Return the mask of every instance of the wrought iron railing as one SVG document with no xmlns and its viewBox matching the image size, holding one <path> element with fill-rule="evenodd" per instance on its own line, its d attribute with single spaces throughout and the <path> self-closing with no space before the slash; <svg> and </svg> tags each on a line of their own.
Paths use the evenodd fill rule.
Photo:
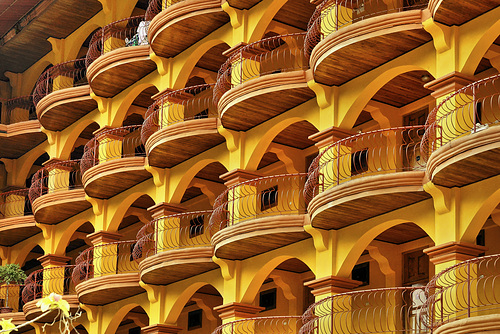
<svg viewBox="0 0 500 334">
<path fill-rule="evenodd" d="M 136 242 L 134 239 L 133 241 L 121 241 L 98 245 L 85 249 L 75 260 L 75 267 L 72 278 L 75 285 L 93 278 L 105 276 L 138 272 L 138 263 L 133 259 L 132 252 Z"/>
<path fill-rule="evenodd" d="M 73 189 L 82 188 L 80 165 L 80 160 L 69 160 L 67 161 L 62 161 L 46 165 L 35 173 L 32 178 L 32 183 L 29 192 L 29 198 L 32 204 L 38 198 L 43 195 L 60 191 L 72 190 Z"/>
<path fill-rule="evenodd" d="M 32 214 L 31 204 L 29 200 L 29 189 L 20 189 L 7 192 L 0 194 L 0 218 L 7 218 L 24 216 Z"/>
<path fill-rule="evenodd" d="M 205 84 L 185 88 L 174 91 L 168 92 L 158 97 L 152 105 L 148 109 L 145 120 L 143 124 L 141 136 L 143 144 L 147 141 L 152 134 L 161 129 L 173 124 L 192 120 L 218 117 L 218 113 L 213 100 L 213 84 Z"/>
<path fill-rule="evenodd" d="M 302 196 L 305 182 L 307 177 L 307 173 L 301 173 L 297 174 L 287 174 L 257 178 L 234 185 L 230 187 L 217 197 L 214 204 L 214 211 L 210 219 L 210 226 L 211 234 L 229 226 L 241 223 L 248 220 L 264 217 L 282 215 L 297 215 L 306 213 L 306 207 Z"/>
<path fill-rule="evenodd" d="M 42 74 L 37 81 L 33 95 L 33 101 L 36 107 L 42 98 L 53 92 L 67 88 L 76 87 L 88 84 L 86 75 L 85 58 L 73 60 L 52 66 L 44 72 Z"/>
<path fill-rule="evenodd" d="M 478 81 L 464 87 L 445 99 L 434 108 L 427 119 L 427 129 L 422 141 L 422 152 L 426 160 L 436 150 L 451 141 L 464 136 L 476 133 L 500 123 L 500 75 L 496 75 Z"/>
<path fill-rule="evenodd" d="M 309 63 L 305 57 L 304 48 L 305 33 L 295 33 L 286 35 L 274 36 L 249 44 L 243 47 L 226 60 L 218 72 L 217 82 L 214 89 L 214 95 L 215 103 L 218 103 L 223 94 L 233 88 L 255 78 L 271 74 L 301 70 L 305 70 L 309 68 Z"/>
<path fill-rule="evenodd" d="M 208 211 L 199 211 L 182 213 L 161 217 L 154 220 L 142 227 L 137 234 L 137 242 L 134 247 L 133 256 L 135 260 L 140 261 L 145 258 L 159 253 L 173 250 L 200 247 L 206 247 L 211 245 L 208 223 L 213 210 Z"/>
<path fill-rule="evenodd" d="M 93 138 L 85 145 L 83 154 L 80 165 L 82 175 L 90 168 L 103 163 L 119 159 L 130 157 L 141 157 L 146 156 L 144 146 L 142 145 L 140 136 L 141 132 L 141 125 L 135 125 L 131 126 L 128 126 L 106 130 L 100 133 Z"/>
<path fill-rule="evenodd" d="M 25 281 L 25 286 L 22 292 L 22 301 L 25 303 L 48 296 L 51 293 L 55 293 L 61 295 L 76 295 L 75 289 L 71 279 L 75 265 L 67 265 L 65 266 L 61 266 L 46 268 L 34 271 L 29 275 Z"/>
<path fill-rule="evenodd" d="M 257 317 L 233 321 L 220 326 L 215 329 L 211 334 L 240 334 L 255 333 L 278 334 L 294 334 L 298 332 L 302 324 L 301 317 L 299 316 L 271 316 L 267 317 Z"/>
<path fill-rule="evenodd" d="M 12 124 L 30 120 L 37 120 L 36 109 L 33 100 L 33 95 L 29 95 L 6 100 L 6 108 L 7 112 L 6 119 L 1 123 L 8 124 Z"/>
<path fill-rule="evenodd" d="M 86 58 L 86 64 L 87 68 L 91 64 L 99 57 L 107 53 L 120 48 L 133 46 L 144 45 L 148 45 L 147 30 L 148 32 L 149 21 L 145 20 L 144 15 L 140 15 L 119 20 L 105 26 L 96 32 L 92 36 Z"/>
<path fill-rule="evenodd" d="M 145 16 L 146 20 L 150 21 L 158 14 L 169 7 L 175 4 L 186 0 L 150 0 L 149 3 Z"/>
<path fill-rule="evenodd" d="M 308 204 L 316 195 L 342 183 L 360 177 L 388 173 L 424 169 L 425 164 L 420 154 L 420 143 L 425 131 L 425 126 L 408 126 L 378 130 L 354 135 L 338 141 L 329 146 L 314 159 L 310 166 L 304 194 Z"/>
<path fill-rule="evenodd" d="M 429 329 L 420 321 L 420 307 L 426 302 L 425 287 L 402 287 L 400 288 L 388 288 L 356 291 L 338 294 L 321 300 L 311 305 L 302 316 L 304 324 L 299 333 L 304 334 L 329 333 L 354 334 L 367 333 L 426 333 Z"/>
<path fill-rule="evenodd" d="M 12 312 L 22 312 L 22 310 L 24 303 L 22 299 L 22 292 L 24 288 L 24 285 L 18 284 L 9 284 L 0 286 L 0 306 L 3 307 L 12 308 Z"/>
<path fill-rule="evenodd" d="M 428 0 L 406 0 L 402 1 L 398 0 L 325 0 L 317 7 L 308 24 L 308 29 L 307 36 L 305 40 L 305 51 L 308 58 L 313 48 L 323 39 L 332 33 L 352 24 L 365 19 L 386 14 L 416 9 L 422 9 L 427 8 Z"/>
<path fill-rule="evenodd" d="M 429 296 L 426 302 L 421 308 L 426 311 L 422 313 L 422 319 L 430 329 L 434 329 L 446 323 L 457 320 L 482 315 L 498 314 L 500 309 L 500 255 L 496 254 L 472 259 L 462 262 L 443 271 L 434 276 L 427 286 L 427 293 Z"/>
</svg>

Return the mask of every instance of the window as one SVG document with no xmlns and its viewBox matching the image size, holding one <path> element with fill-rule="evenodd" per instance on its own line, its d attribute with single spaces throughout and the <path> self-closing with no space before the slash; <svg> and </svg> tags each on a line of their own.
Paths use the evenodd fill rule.
<svg viewBox="0 0 500 334">
<path fill-rule="evenodd" d="M 351 175 L 357 175 L 362 173 L 368 171 L 368 148 L 363 150 L 352 153 L 351 158 Z"/>
<path fill-rule="evenodd" d="M 259 296 L 259 306 L 265 308 L 265 310 L 263 311 L 271 310 L 276 308 L 276 295 L 277 291 L 275 287 L 273 289 L 262 291 Z"/>
<path fill-rule="evenodd" d="M 204 216 L 198 216 L 190 220 L 190 222 L 189 237 L 192 238 L 201 235 L 204 233 Z"/>
<path fill-rule="evenodd" d="M 278 186 L 274 186 L 272 187 L 262 191 L 261 194 L 261 211 L 263 211 L 271 208 L 277 206 L 278 192 Z"/>
<path fill-rule="evenodd" d="M 200 328 L 202 327 L 202 310 L 200 309 L 198 310 L 192 311 L 188 313 L 188 331 Z"/>
<path fill-rule="evenodd" d="M 365 262 L 354 266 L 354 267 L 351 274 L 353 280 L 361 281 L 363 283 L 359 286 L 362 286 L 369 285 L 370 281 L 369 266 L 369 262 Z"/>
</svg>

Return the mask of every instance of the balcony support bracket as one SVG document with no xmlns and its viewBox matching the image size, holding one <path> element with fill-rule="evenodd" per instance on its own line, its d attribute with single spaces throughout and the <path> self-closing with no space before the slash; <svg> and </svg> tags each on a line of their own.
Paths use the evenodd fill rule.
<svg viewBox="0 0 500 334">
<path fill-rule="evenodd" d="M 451 189 L 439 186 L 436 185 L 429 181 L 423 185 L 424 190 L 432 196 L 435 209 L 438 214 L 444 214 L 450 211 L 451 207 L 451 197 L 452 193 Z"/>
<path fill-rule="evenodd" d="M 423 27 L 426 31 L 432 35 L 433 41 L 435 48 L 438 52 L 438 53 L 442 53 L 450 49 L 452 45 L 452 28 L 446 26 L 442 24 L 436 23 L 431 17 L 423 22 Z"/>
</svg>

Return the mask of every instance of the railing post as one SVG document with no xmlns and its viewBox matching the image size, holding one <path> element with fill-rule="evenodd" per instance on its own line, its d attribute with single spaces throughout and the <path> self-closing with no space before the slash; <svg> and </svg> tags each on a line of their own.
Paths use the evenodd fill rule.
<svg viewBox="0 0 500 334">
<path fill-rule="evenodd" d="M 473 133 L 477 132 L 476 131 L 477 115 L 476 95 L 476 86 L 473 84 L 472 88 L 473 92 L 473 129 Z"/>
<path fill-rule="evenodd" d="M 337 146 L 337 185 L 339 185 L 340 179 L 340 143 L 338 143 Z"/>
<path fill-rule="evenodd" d="M 470 261 L 468 261 L 467 266 L 467 317 L 470 318 L 471 312 L 471 289 L 471 285 L 470 266 Z"/>
</svg>

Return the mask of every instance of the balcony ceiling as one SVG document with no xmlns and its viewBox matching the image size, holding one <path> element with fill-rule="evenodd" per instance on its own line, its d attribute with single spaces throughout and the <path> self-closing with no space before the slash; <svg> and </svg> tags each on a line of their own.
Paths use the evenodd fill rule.
<svg viewBox="0 0 500 334">
<path fill-rule="evenodd" d="M 8 80 L 5 75 L 6 71 L 17 73 L 23 72 L 46 54 L 51 51 L 51 45 L 46 39 L 50 37 L 59 38 L 65 38 L 78 28 L 82 24 L 101 10 L 102 4 L 97 0 L 7 0 L 0 3 L 0 80 Z"/>
</svg>

